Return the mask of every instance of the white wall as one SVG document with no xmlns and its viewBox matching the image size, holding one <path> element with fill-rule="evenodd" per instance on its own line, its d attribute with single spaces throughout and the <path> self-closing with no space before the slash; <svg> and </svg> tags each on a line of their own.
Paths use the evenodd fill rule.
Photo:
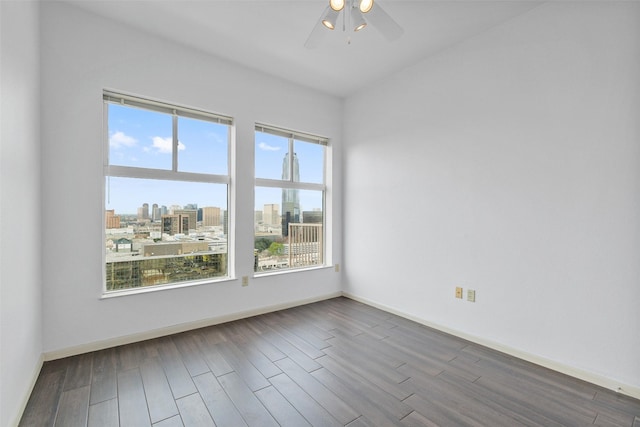
<svg viewBox="0 0 640 427">
<path fill-rule="evenodd" d="M 251 275 L 253 267 L 253 126 L 256 121 L 329 136 L 335 145 L 334 158 L 340 157 L 341 117 L 342 101 L 197 52 L 103 19 L 67 5 L 45 2 L 42 7 L 43 194 L 43 247 L 44 349 L 50 356 L 100 345 L 122 337 L 143 335 L 175 326 L 264 309 L 272 306 L 322 298 L 340 292 L 340 276 L 330 268 L 251 279 L 249 287 L 241 287 L 240 280 L 101 300 L 102 245 L 103 224 L 100 213 L 102 202 L 102 90 L 108 88 L 230 115 L 235 118 L 237 127 L 236 230 L 236 276 Z M 331 192 L 330 209 L 334 209 L 334 235 L 340 236 L 340 189 Z M 335 263 L 341 259 L 339 239 L 331 239 L 330 250 Z M 339 183 L 340 169 L 336 168 L 334 177 Z"/>
<path fill-rule="evenodd" d="M 633 2 L 549 2 L 530 12 L 427 59 L 348 99 L 345 105 L 345 186 L 344 193 L 345 291 L 364 300 L 390 308 L 420 320 L 524 355 L 638 396 L 640 384 L 640 79 L 640 4 Z M 477 290 L 477 303 L 454 299 L 455 286 Z"/>
<path fill-rule="evenodd" d="M 39 100 L 39 20 L 37 3 L 0 1 L 0 237 L 0 426 L 16 425 L 41 365 L 42 341 L 41 290 L 41 237 Z"/>
</svg>

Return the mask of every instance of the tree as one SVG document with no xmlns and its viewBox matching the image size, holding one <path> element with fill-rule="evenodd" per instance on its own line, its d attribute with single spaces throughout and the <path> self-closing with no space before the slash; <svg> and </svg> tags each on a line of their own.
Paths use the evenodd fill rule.
<svg viewBox="0 0 640 427">
<path fill-rule="evenodd" d="M 269 248 L 271 241 L 268 239 L 264 238 L 260 238 L 255 240 L 255 243 L 254 248 L 261 252 Z"/>
<path fill-rule="evenodd" d="M 282 243 L 272 242 L 268 249 L 272 256 L 273 255 L 279 255 L 283 253 L 284 253 L 284 246 Z"/>
</svg>

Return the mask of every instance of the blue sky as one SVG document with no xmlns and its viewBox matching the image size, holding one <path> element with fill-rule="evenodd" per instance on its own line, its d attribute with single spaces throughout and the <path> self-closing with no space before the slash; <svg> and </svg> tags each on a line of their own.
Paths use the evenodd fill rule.
<svg viewBox="0 0 640 427">
<path fill-rule="evenodd" d="M 113 104 L 109 104 L 109 154 L 110 164 L 126 166 L 172 170 L 172 117 L 167 114 Z M 106 200 L 106 209 L 115 209 L 116 214 L 134 214 L 143 203 L 169 206 L 196 203 L 198 207 L 213 206 L 227 209 L 226 186 L 220 184 L 151 180 L 112 177 L 107 179 Z M 211 122 L 179 117 L 178 122 L 178 171 L 227 175 L 228 171 L 228 127 Z M 255 149 L 256 153 L 256 176 L 261 178 L 282 179 L 282 160 L 288 149 L 288 139 L 256 131 Z M 316 144 L 295 141 L 293 146 L 300 163 L 300 181 L 305 182 L 322 183 L 324 147 Z M 281 204 L 281 191 L 277 189 L 256 188 L 256 210 L 262 210 L 262 205 L 272 203 Z M 309 210 L 322 207 L 321 192 L 300 191 L 302 210 Z"/>
</svg>

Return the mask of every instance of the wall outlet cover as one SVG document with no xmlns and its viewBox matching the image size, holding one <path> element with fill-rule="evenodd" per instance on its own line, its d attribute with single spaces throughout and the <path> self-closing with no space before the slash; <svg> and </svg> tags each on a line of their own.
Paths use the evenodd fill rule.
<svg viewBox="0 0 640 427">
<path fill-rule="evenodd" d="M 467 300 L 471 302 L 475 302 L 475 290 L 473 290 L 469 289 L 467 292 Z"/>
</svg>

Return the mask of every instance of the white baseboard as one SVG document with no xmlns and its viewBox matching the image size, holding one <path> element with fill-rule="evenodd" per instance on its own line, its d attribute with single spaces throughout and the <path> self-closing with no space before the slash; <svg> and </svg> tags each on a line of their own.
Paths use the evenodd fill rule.
<svg viewBox="0 0 640 427">
<path fill-rule="evenodd" d="M 640 399 L 640 388 L 632 385 L 622 383 L 612 379 L 548 359 L 479 337 L 462 332 L 413 316 L 389 306 L 345 292 L 343 292 L 343 296 L 399 316 L 440 331 L 501 352 L 561 373 L 634 398 Z"/>
<path fill-rule="evenodd" d="M 40 357 L 32 374 L 30 384 L 28 388 L 28 392 L 23 396 L 22 401 L 20 405 L 15 419 L 11 422 L 10 426 L 18 426 L 23 414 L 25 410 L 38 378 L 42 368 L 44 361 L 44 355 L 40 355 Z"/>
<path fill-rule="evenodd" d="M 336 292 L 316 297 L 279 304 L 239 312 L 217 317 L 179 324 L 134 334 L 97 341 L 72 347 L 45 352 L 43 356 L 45 361 L 53 360 L 118 346 L 161 337 L 232 321 L 308 304 L 324 300 L 341 296 L 342 292 Z"/>
</svg>

